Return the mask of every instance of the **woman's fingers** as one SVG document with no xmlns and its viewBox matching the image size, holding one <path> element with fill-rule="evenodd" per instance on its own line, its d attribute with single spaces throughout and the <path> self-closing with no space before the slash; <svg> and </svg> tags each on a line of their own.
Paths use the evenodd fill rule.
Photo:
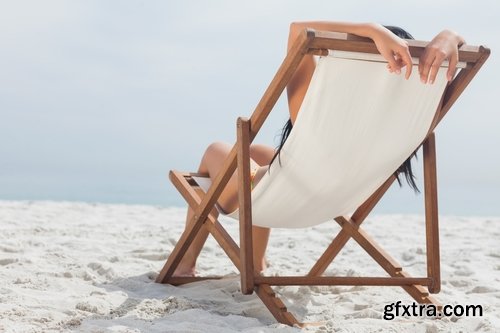
<svg viewBox="0 0 500 333">
<path fill-rule="evenodd" d="M 402 61 L 406 66 L 406 71 L 405 78 L 408 80 L 411 74 L 413 65 L 411 56 L 409 52 L 409 48 L 407 47 L 405 48 L 404 48 L 401 55 L 399 55 L 403 58 L 401 59 Z"/>
<path fill-rule="evenodd" d="M 437 75 L 438 71 L 442 64 L 446 59 L 446 53 L 442 51 L 438 51 L 435 56 L 434 61 L 431 66 L 429 74 L 428 81 L 431 84 L 433 84 Z"/>
<path fill-rule="evenodd" d="M 427 46 L 420 59 L 419 68 L 420 77 L 422 82 L 426 83 L 428 82 L 432 84 L 434 82 L 440 67 L 445 60 L 449 60 L 449 63 L 447 73 L 447 79 L 450 80 L 453 78 L 458 60 L 458 47 L 465 42 L 462 37 L 453 32 L 448 30 L 445 30 L 438 34 Z"/>
<path fill-rule="evenodd" d="M 429 51 L 429 49 L 426 49 L 420 59 L 419 64 L 419 68 L 420 78 L 422 83 L 426 83 L 428 82 L 429 74 L 431 67 L 435 60 L 435 55 L 434 53 Z"/>
<path fill-rule="evenodd" d="M 420 78 L 423 83 L 430 83 L 430 84 L 434 83 L 436 77 L 440 67 L 445 60 L 447 56 L 445 52 L 441 50 L 432 48 L 427 48 L 420 60 L 419 66 Z"/>
<path fill-rule="evenodd" d="M 393 56 L 392 56 L 387 59 L 388 63 L 389 62 L 388 66 L 389 68 L 389 72 L 393 73 L 397 73 L 397 74 L 401 73 L 401 67 Z"/>
<path fill-rule="evenodd" d="M 388 72 L 400 74 L 402 67 L 406 66 L 406 72 L 405 76 L 407 79 L 410 77 L 412 69 L 412 61 L 410 56 L 408 43 L 395 35 L 387 29 L 380 26 L 380 29 L 375 29 L 371 37 L 380 53 L 388 63 Z"/>
<path fill-rule="evenodd" d="M 435 58 L 435 60 L 431 66 L 430 68 L 428 80 L 429 83 L 432 84 L 434 83 L 436 77 L 442 62 L 442 60 L 438 60 L 438 58 Z"/>
<path fill-rule="evenodd" d="M 435 80 L 438 72 L 444 61 L 446 61 L 448 57 L 446 52 L 439 50 L 436 50 L 429 52 L 422 57 L 419 64 L 419 70 L 422 83 L 428 83 L 432 84 Z M 447 74 L 447 79 L 451 80 L 455 71 L 457 63 L 457 56 L 451 56 L 449 59 L 449 64 Z"/>
<path fill-rule="evenodd" d="M 394 73 L 400 74 L 402 68 L 406 66 L 406 70 L 405 77 L 407 80 L 410 76 L 412 71 L 412 61 L 411 56 L 409 52 L 408 47 L 402 47 L 402 48 L 394 52 L 391 56 L 385 57 L 387 59 L 388 63 L 387 67 L 391 73 L 396 72 Z"/>
</svg>

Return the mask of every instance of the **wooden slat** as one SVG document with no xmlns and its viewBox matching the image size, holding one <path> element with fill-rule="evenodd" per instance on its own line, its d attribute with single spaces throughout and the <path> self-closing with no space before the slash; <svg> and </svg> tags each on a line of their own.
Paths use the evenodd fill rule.
<svg viewBox="0 0 500 333">
<path fill-rule="evenodd" d="M 321 31 L 315 31 L 315 37 L 310 47 L 314 49 L 325 49 L 346 51 L 370 53 L 378 54 L 379 52 L 375 44 L 371 39 L 345 33 Z M 464 45 L 459 48 L 459 61 L 470 62 L 476 62 L 480 59 L 481 47 L 468 45 Z M 429 42 L 416 40 L 405 40 L 408 42 L 410 53 L 413 57 L 420 57 L 424 51 Z"/>
<path fill-rule="evenodd" d="M 204 281 L 211 280 L 219 280 L 223 277 L 219 276 L 214 276 L 212 277 L 208 276 L 206 277 L 170 277 L 168 281 L 169 284 L 176 286 L 191 283 Z"/>
<path fill-rule="evenodd" d="M 316 49 L 310 48 L 307 52 L 307 54 L 319 56 L 325 56 L 329 55 L 329 50 L 327 49 Z"/>
<path fill-rule="evenodd" d="M 466 88 L 489 57 L 490 53 L 490 49 L 482 46 L 476 47 L 477 51 L 476 55 L 477 61 L 473 64 L 465 69 L 462 69 L 446 89 L 443 99 L 443 105 L 440 111 L 439 115 L 438 122 L 440 122 Z"/>
<path fill-rule="evenodd" d="M 428 276 L 433 281 L 429 287 L 430 293 L 439 293 L 441 284 L 440 273 L 440 259 L 439 238 L 438 215 L 437 181 L 436 160 L 436 153 L 435 134 L 431 133 L 428 137 L 423 146 L 424 181 L 425 201 L 426 240 L 427 266 Z"/>
<path fill-rule="evenodd" d="M 351 217 L 351 220 L 358 226 L 364 221 L 369 214 L 374 208 L 392 185 L 396 179 L 395 175 L 391 175 L 363 204 L 355 211 Z"/>
<path fill-rule="evenodd" d="M 180 173 L 179 171 L 175 171 L 185 178 L 189 185 L 190 185 L 193 187 L 199 187 L 199 186 L 196 181 L 192 178 L 195 177 L 209 178 L 209 174 L 207 173 L 195 173 L 191 172 L 187 173 Z"/>
<path fill-rule="evenodd" d="M 308 273 L 308 276 L 318 276 L 322 275 L 327 268 L 342 249 L 351 237 L 348 232 L 342 229 L 337 235 L 331 243 L 320 257 L 313 266 Z"/>
<path fill-rule="evenodd" d="M 252 141 L 258 132 L 285 88 L 292 77 L 296 69 L 307 52 L 311 49 L 310 45 L 315 36 L 315 32 L 311 30 L 305 29 L 297 38 L 293 44 L 284 60 L 254 111 L 250 119 L 251 124 L 250 125 L 251 130 L 250 141 Z"/>
<path fill-rule="evenodd" d="M 292 314 L 287 311 L 286 307 L 279 298 L 278 299 L 270 286 L 265 284 L 261 284 L 255 287 L 256 293 L 269 310 L 276 320 L 281 323 L 286 325 L 302 327 L 303 326 Z"/>
<path fill-rule="evenodd" d="M 249 294 L 253 293 L 254 285 L 253 277 L 254 273 L 253 256 L 252 231 L 251 189 L 250 170 L 250 122 L 246 119 L 238 118 L 237 125 L 237 163 L 238 185 L 239 218 L 240 244 L 240 259 L 241 265 L 240 269 L 241 285 L 242 294 Z"/>
<path fill-rule="evenodd" d="M 343 217 L 334 218 L 350 235 L 382 268 L 391 275 L 402 270 L 402 269 L 398 262 L 387 253 L 365 232 L 360 227 L 356 225 L 351 221 Z"/>
<path fill-rule="evenodd" d="M 239 256 L 240 251 L 239 247 L 236 243 L 223 227 L 218 221 L 212 221 L 209 219 L 208 223 L 204 223 L 211 234 L 221 247 L 228 256 L 238 270 L 240 270 L 241 265 L 240 258 L 240 254 Z"/>
<path fill-rule="evenodd" d="M 428 290 L 424 287 L 420 285 L 413 285 L 411 286 L 402 286 L 403 289 L 413 298 L 420 304 L 424 303 L 428 303 L 433 304 L 437 306 L 441 306 L 441 303 L 437 301 L 434 297 L 430 296 Z M 399 272 L 394 276 L 406 277 L 404 278 L 410 277 L 410 276 L 407 272 L 403 271 Z"/>
<path fill-rule="evenodd" d="M 328 277 L 322 276 L 318 277 L 298 276 L 274 276 L 270 277 L 262 276 L 255 276 L 255 284 L 266 284 L 274 286 L 295 285 L 309 285 L 313 286 L 320 285 L 341 285 L 345 286 L 349 285 L 372 286 L 392 286 L 415 285 L 427 285 L 430 283 L 430 279 L 426 277 L 414 278 L 416 277 L 336 277 Z"/>
</svg>

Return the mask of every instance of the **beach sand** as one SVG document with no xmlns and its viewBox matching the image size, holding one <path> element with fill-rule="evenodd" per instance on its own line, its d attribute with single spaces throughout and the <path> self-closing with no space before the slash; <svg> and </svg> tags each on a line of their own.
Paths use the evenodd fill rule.
<svg viewBox="0 0 500 333">
<path fill-rule="evenodd" d="M 0 332 L 298 332 L 302 330 L 277 323 L 256 295 L 244 296 L 239 291 L 239 281 L 235 269 L 213 240 L 209 240 L 199 260 L 199 274 L 224 275 L 223 280 L 197 283 L 178 287 L 153 283 L 155 278 L 183 229 L 185 209 L 134 205 L 117 205 L 59 202 L 30 202 L 0 201 Z M 464 305 L 473 304 L 483 306 L 483 316 L 434 319 L 417 316 L 396 317 L 392 320 L 384 320 L 384 306 L 397 301 L 409 304 L 413 301 L 400 287 L 280 287 L 275 290 L 282 296 L 290 311 L 306 322 L 319 322 L 319 326 L 305 328 L 305 332 L 500 332 L 500 218 L 451 217 L 440 217 L 442 292 L 436 296 L 443 304 Z M 273 230 L 268 252 L 268 275 L 305 273 L 339 230 L 335 223 L 326 223 L 316 227 L 302 230 Z M 368 218 L 364 225 L 366 230 L 413 275 L 422 276 L 426 273 L 425 258 L 424 220 L 422 216 L 400 215 L 381 215 Z M 386 275 L 352 239 L 326 272 L 333 275 Z M 225 220 L 225 224 L 233 236 L 237 234 L 237 223 Z"/>
</svg>

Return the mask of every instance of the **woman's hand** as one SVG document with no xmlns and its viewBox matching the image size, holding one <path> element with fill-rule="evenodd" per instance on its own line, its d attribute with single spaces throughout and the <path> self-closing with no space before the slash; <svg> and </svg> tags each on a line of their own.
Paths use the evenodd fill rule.
<svg viewBox="0 0 500 333">
<path fill-rule="evenodd" d="M 419 63 L 419 72 L 421 80 L 424 84 L 428 82 L 432 84 L 435 80 L 439 68 L 445 59 L 449 61 L 449 67 L 447 73 L 447 78 L 449 81 L 453 78 L 458 60 L 458 48 L 465 42 L 463 38 L 453 31 L 445 30 L 440 33 L 429 43 L 421 57 Z"/>
<path fill-rule="evenodd" d="M 374 25 L 372 28 L 372 32 L 369 37 L 374 41 L 379 52 L 388 62 L 388 68 L 390 72 L 401 73 L 401 69 L 406 66 L 405 78 L 407 79 L 410 77 L 412 70 L 412 60 L 409 51 L 408 43 L 404 40 L 395 35 L 389 30 L 382 26 L 378 25 Z"/>
</svg>

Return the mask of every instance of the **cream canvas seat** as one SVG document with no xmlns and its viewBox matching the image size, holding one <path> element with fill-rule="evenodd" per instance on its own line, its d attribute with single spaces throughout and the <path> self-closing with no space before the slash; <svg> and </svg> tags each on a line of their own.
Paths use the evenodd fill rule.
<svg viewBox="0 0 500 333">
<path fill-rule="evenodd" d="M 157 282 L 177 284 L 198 280 L 198 278 L 173 278 L 172 273 L 197 232 L 205 227 L 215 238 L 241 273 L 242 292 L 248 294 L 255 291 L 278 321 L 291 325 L 300 324 L 271 289 L 271 285 L 375 285 L 402 286 L 417 302 L 439 304 L 429 293 L 439 292 L 440 282 L 435 140 L 434 129 L 488 57 L 490 51 L 483 47 L 463 46 L 460 50 L 460 71 L 450 84 L 446 79 L 447 66 L 441 68 L 433 85 L 422 84 L 415 73 L 407 80 L 401 75 L 388 74 L 384 61 L 370 40 L 354 37 L 350 35 L 307 30 L 298 38 L 250 119 L 238 118 L 238 139 L 220 174 L 212 182 L 204 175 L 172 171 L 170 175 L 172 181 L 196 213 L 192 226 L 184 232 L 158 277 Z M 395 180 L 394 172 L 421 145 L 423 149 L 428 274 L 424 277 L 411 278 L 394 259 L 381 249 L 360 226 L 365 218 Z M 302 228 L 334 220 L 343 228 L 306 276 L 260 276 L 253 271 L 251 225 L 276 228 Z M 305 53 L 321 55 L 292 131 L 280 154 L 255 188 L 250 191 L 249 146 Z M 338 277 L 322 276 L 326 268 L 350 238 L 355 239 L 389 275 L 384 277 Z M 228 215 L 240 221 L 240 247 L 236 244 L 210 212 L 216 204 L 217 198 L 237 167 L 239 183 L 239 210 Z M 409 40 L 411 53 L 416 62 L 426 43 Z"/>
<path fill-rule="evenodd" d="M 361 59 L 362 53 L 334 53 L 320 58 L 292 131 L 281 152 L 279 160 L 272 164 L 269 171 L 252 192 L 252 224 L 264 227 L 300 228 L 317 224 L 351 213 L 377 189 L 421 144 L 427 135 L 447 82 L 446 77 L 446 67 L 440 68 L 434 85 L 425 85 L 420 82 L 418 75 L 412 75 L 408 81 L 401 75 L 392 75 L 387 72 L 386 63 L 380 56 Z M 195 177 L 196 181 L 206 192 L 211 184 L 210 178 Z M 228 215 L 238 219 L 237 211 Z M 289 209 L 291 203 L 297 209 Z"/>
</svg>

